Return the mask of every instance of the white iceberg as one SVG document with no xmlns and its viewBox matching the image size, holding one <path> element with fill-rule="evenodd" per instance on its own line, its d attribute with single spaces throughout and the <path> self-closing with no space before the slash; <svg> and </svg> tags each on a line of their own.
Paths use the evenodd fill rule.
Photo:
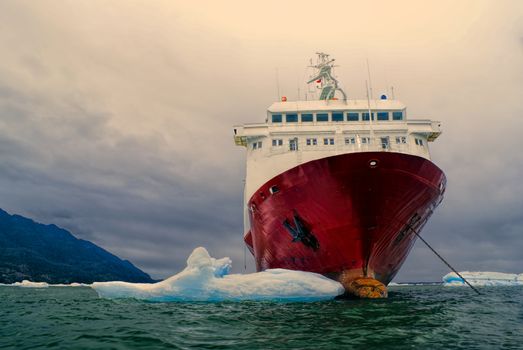
<svg viewBox="0 0 523 350">
<path fill-rule="evenodd" d="M 495 272 L 475 272 L 465 271 L 460 273 L 471 285 L 476 286 L 523 286 L 523 274 L 514 274 Z M 466 285 L 462 278 L 460 278 L 456 273 L 452 272 L 442 277 L 444 286 L 461 286 Z"/>
<path fill-rule="evenodd" d="M 49 287 L 49 284 L 45 282 L 33 282 L 26 280 L 21 281 L 23 282 L 16 282 L 12 284 L 11 285 L 11 286 L 15 286 L 27 288 L 45 288 Z"/>
<path fill-rule="evenodd" d="M 390 282 L 388 285 L 388 287 L 397 287 L 408 286 L 412 286 L 413 284 L 406 283 L 402 283 Z"/>
<path fill-rule="evenodd" d="M 28 280 L 24 280 L 21 282 L 16 282 L 9 284 L 0 283 L 0 286 L 11 287 L 37 288 L 60 287 L 88 287 L 92 286 L 90 284 L 78 283 L 74 282 L 69 284 L 50 284 L 46 282 L 33 282 Z"/>
<path fill-rule="evenodd" d="M 90 287 L 91 285 L 89 284 L 73 282 L 74 283 L 66 284 L 49 284 L 50 287 Z"/>
<path fill-rule="evenodd" d="M 168 301 L 183 301 L 264 300 L 291 301 L 315 301 L 331 299 L 344 293 L 344 289 L 340 283 L 315 273 L 282 269 L 272 269 L 250 274 L 229 274 L 232 261 L 228 258 L 216 259 L 211 257 L 205 248 L 199 247 L 192 252 L 187 261 L 187 267 L 179 273 L 161 282 L 150 284 L 119 282 L 95 282 L 91 286 L 102 298 L 132 298 L 144 300 L 161 302 Z"/>
</svg>

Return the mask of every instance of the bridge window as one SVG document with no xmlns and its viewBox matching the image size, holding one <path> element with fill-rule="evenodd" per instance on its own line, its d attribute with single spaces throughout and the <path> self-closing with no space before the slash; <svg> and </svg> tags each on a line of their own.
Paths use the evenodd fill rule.
<svg viewBox="0 0 523 350">
<path fill-rule="evenodd" d="M 423 146 L 423 140 L 421 139 L 416 138 L 415 141 L 416 145 Z"/>
<path fill-rule="evenodd" d="M 286 114 L 286 122 L 290 123 L 293 122 L 298 122 L 298 115 L 296 114 Z"/>
<path fill-rule="evenodd" d="M 313 122 L 313 114 L 302 114 L 301 117 L 301 121 L 304 122 Z"/>
<path fill-rule="evenodd" d="M 343 114 L 342 112 L 333 112 L 332 115 L 332 121 L 335 122 L 340 122 L 344 121 Z"/>
<path fill-rule="evenodd" d="M 396 111 L 398 112 L 393 112 L 393 120 L 403 120 L 403 112 L 401 111 Z"/>
<path fill-rule="evenodd" d="M 406 144 L 406 137 L 402 136 L 403 137 L 396 137 L 395 139 L 397 144 Z"/>
<path fill-rule="evenodd" d="M 262 147 L 262 143 L 260 140 L 259 142 L 254 142 L 252 145 L 252 149 L 254 150 L 263 148 Z"/>
<path fill-rule="evenodd" d="M 367 121 L 369 120 L 369 114 L 368 112 L 364 112 L 363 114 L 362 112 L 362 120 Z M 375 120 L 375 114 L 373 111 L 371 114 L 372 120 Z"/>
<path fill-rule="evenodd" d="M 283 144 L 283 140 L 281 139 L 273 139 L 272 142 L 272 146 L 275 147 L 282 146 Z"/>
<path fill-rule="evenodd" d="M 316 117 L 317 121 L 320 122 L 327 122 L 328 120 L 328 113 L 318 113 Z"/>
<path fill-rule="evenodd" d="M 368 137 L 361 137 L 361 143 L 364 144 L 370 144 L 370 138 Z"/>
<path fill-rule="evenodd" d="M 355 112 L 349 112 L 348 114 L 347 112 L 347 117 L 348 121 L 359 121 L 359 113 Z"/>
<path fill-rule="evenodd" d="M 324 141 L 324 145 L 334 145 L 334 138 L 324 138 L 323 141 Z"/>
<path fill-rule="evenodd" d="M 345 138 L 345 143 L 346 145 L 355 144 L 356 142 L 356 141 L 355 137 L 347 137 L 349 138 Z"/>
<path fill-rule="evenodd" d="M 272 123 L 281 123 L 282 121 L 282 115 L 280 114 L 273 114 L 272 117 Z"/>
<path fill-rule="evenodd" d="M 307 138 L 306 141 L 306 145 L 309 146 L 313 145 L 317 145 L 317 139 L 315 138 Z"/>
<path fill-rule="evenodd" d="M 377 112 L 377 120 L 385 121 L 389 119 L 389 113 L 387 112 Z"/>
</svg>

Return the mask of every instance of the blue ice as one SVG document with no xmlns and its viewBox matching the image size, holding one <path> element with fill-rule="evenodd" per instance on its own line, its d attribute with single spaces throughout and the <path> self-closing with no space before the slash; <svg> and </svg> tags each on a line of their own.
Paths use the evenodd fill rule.
<svg viewBox="0 0 523 350">
<path fill-rule="evenodd" d="M 465 271 L 460 273 L 471 285 L 476 286 L 523 286 L 523 274 L 515 274 L 495 272 L 475 272 Z M 456 273 L 452 272 L 442 277 L 444 286 L 462 286 L 466 283 Z"/>
<path fill-rule="evenodd" d="M 222 301 L 229 300 L 233 301 L 252 300 L 296 301 L 317 301 L 331 299 L 343 293 L 344 289 L 341 284 L 337 282 L 315 273 L 282 269 L 271 269 L 260 272 L 248 274 L 230 274 L 231 262 L 229 258 L 216 259 L 210 256 L 207 250 L 202 247 L 197 247 L 187 259 L 187 267 L 179 273 L 158 283 L 150 284 L 119 282 L 95 282 L 91 286 L 102 298 L 133 298 L 143 300 L 160 302 L 171 301 Z"/>
</svg>

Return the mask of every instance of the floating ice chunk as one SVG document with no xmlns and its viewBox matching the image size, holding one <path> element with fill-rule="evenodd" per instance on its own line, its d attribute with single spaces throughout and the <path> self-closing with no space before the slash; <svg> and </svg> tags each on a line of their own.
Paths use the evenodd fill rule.
<svg viewBox="0 0 523 350">
<path fill-rule="evenodd" d="M 388 285 L 388 287 L 393 287 L 406 286 L 410 286 L 413 284 L 403 283 L 390 282 Z"/>
<path fill-rule="evenodd" d="M 33 282 L 26 280 L 21 281 L 23 282 L 17 282 L 10 284 L 6 284 L 0 283 L 0 286 L 13 287 L 11 286 L 17 287 L 38 288 L 59 287 L 88 287 L 92 286 L 90 284 L 78 283 L 74 282 L 69 284 L 51 284 L 44 282 Z"/>
<path fill-rule="evenodd" d="M 72 282 L 74 283 L 66 284 L 49 284 L 50 287 L 89 287 L 92 285 L 88 284 L 80 283 Z"/>
<path fill-rule="evenodd" d="M 163 281 L 152 284 L 117 282 L 95 282 L 91 286 L 102 298 L 133 298 L 151 301 L 211 301 L 234 300 L 275 300 L 298 301 L 310 301 L 331 299 L 338 295 L 343 294 L 344 290 L 341 284 L 316 273 L 278 269 L 272 269 L 261 272 L 249 274 L 229 274 L 231 263 L 230 258 L 213 259 L 204 247 L 197 247 L 187 259 L 187 267 L 179 273 Z"/>
<path fill-rule="evenodd" d="M 399 287 L 418 286 L 429 286 L 440 285 L 443 283 L 439 282 L 404 282 L 398 283 L 392 282 L 388 284 L 388 287 Z"/>
<path fill-rule="evenodd" d="M 476 286 L 523 286 L 523 274 L 514 274 L 495 272 L 473 272 L 465 271 L 460 273 L 471 285 Z M 455 273 L 451 272 L 444 276 L 443 277 L 443 282 L 445 286 L 462 286 L 467 284 Z"/>
<path fill-rule="evenodd" d="M 49 287 L 49 284 L 45 282 L 33 282 L 26 280 L 21 281 L 23 282 L 16 282 L 10 285 L 15 286 L 27 288 L 45 288 Z"/>
</svg>

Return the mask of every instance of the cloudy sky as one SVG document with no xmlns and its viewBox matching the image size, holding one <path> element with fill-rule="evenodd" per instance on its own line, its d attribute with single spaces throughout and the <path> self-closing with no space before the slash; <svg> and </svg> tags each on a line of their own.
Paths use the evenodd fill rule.
<svg viewBox="0 0 523 350">
<path fill-rule="evenodd" d="M 186 1 L 0 0 L 0 208 L 46 223 L 54 223 L 125 258 L 156 277 L 165 277 L 181 269 L 194 246 L 206 246 L 214 257 L 231 256 L 235 272 L 244 272 L 242 197 L 245 151 L 233 144 L 231 125 L 264 120 L 266 108 L 277 98 L 275 72 L 277 68 L 282 94 L 294 100 L 305 79 L 308 60 L 317 50 L 327 51 L 338 60 L 337 74 L 350 98 L 364 98 L 367 57 L 369 59 L 375 93 L 394 85 L 395 96 L 409 106 L 409 116 L 441 120 L 445 133 L 432 145 L 432 158 L 448 175 L 446 198 L 422 233 L 459 270 L 523 271 L 523 1 L 330 1 L 328 5 L 303 1 L 263 1 L 256 5 L 246 1 Z M 438 280 L 448 269 L 422 245 L 417 243 L 396 280 Z M 247 271 L 253 271 L 252 257 L 247 256 Z"/>
</svg>

